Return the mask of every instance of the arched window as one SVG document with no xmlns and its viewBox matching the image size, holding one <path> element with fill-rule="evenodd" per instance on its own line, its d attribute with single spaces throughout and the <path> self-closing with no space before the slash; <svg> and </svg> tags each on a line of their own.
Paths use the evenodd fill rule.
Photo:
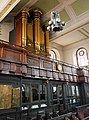
<svg viewBox="0 0 89 120">
<path fill-rule="evenodd" d="M 50 58 L 55 60 L 56 58 L 56 54 L 52 49 L 50 52 Z"/>
<path fill-rule="evenodd" d="M 82 48 L 78 49 L 76 53 L 77 61 L 78 66 L 87 66 L 88 64 L 88 54 L 86 49 L 85 48 Z"/>
</svg>

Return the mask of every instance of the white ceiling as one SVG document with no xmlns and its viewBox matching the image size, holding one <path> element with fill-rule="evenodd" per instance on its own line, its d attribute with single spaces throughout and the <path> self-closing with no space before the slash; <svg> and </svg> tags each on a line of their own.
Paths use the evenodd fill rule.
<svg viewBox="0 0 89 120">
<path fill-rule="evenodd" d="M 50 41 L 61 45 L 64 46 L 80 41 L 85 40 L 83 39 L 88 39 L 89 37 L 89 0 L 49 0 L 49 2 L 48 4 L 48 0 L 21 0 L 17 6 L 9 13 L 7 18 L 9 18 L 10 20 L 11 16 L 17 15 L 15 14 L 18 13 L 22 8 L 27 7 L 39 7 L 42 11 L 44 13 L 42 17 L 44 22 L 47 19 L 49 19 L 50 13 L 54 8 L 53 7 L 54 2 L 55 4 L 55 10 L 59 11 L 59 12 L 61 15 L 62 20 L 66 21 L 66 25 L 63 30 L 64 31 L 53 33 L 52 34 L 50 38 Z M 0 7 L 2 3 L 2 2 L 7 0 L 5 0 L 0 0 Z M 6 1 L 8 2 L 9 0 Z M 4 5 L 3 7 L 5 7 Z M 0 10 L 2 10 L 1 8 Z"/>
<path fill-rule="evenodd" d="M 11 0 L 0 0 L 0 12 L 7 6 L 10 1 Z"/>
<path fill-rule="evenodd" d="M 54 42 L 63 46 L 64 46 L 77 42 L 88 39 L 89 37 L 89 23 L 85 23 L 87 24 L 82 26 L 83 27 L 80 26 L 73 29 L 69 28 L 67 31 L 66 29 L 63 31 L 58 33 L 59 32 L 55 33 L 54 34 L 50 41 L 53 42 Z M 65 31 L 66 30 L 66 33 Z"/>
<path fill-rule="evenodd" d="M 63 31 L 52 34 L 51 40 L 50 41 L 54 42 L 63 46 L 64 46 L 77 42 L 84 40 L 89 38 L 89 9 L 86 10 L 88 11 L 82 12 L 77 16 L 75 13 L 75 12 L 71 6 L 71 1 L 72 1 L 72 3 L 76 0 L 69 0 L 65 0 L 64 4 L 62 5 L 64 5 L 67 12 L 70 17 L 70 20 L 67 22 L 65 27 Z M 80 4 L 77 6 L 81 8 L 79 9 L 83 9 L 80 7 Z M 67 1 L 69 1 L 68 3 L 67 5 Z M 86 5 L 85 3 L 84 8 Z M 79 1 L 77 0 L 75 1 Z"/>
<path fill-rule="evenodd" d="M 64 46 L 70 44 L 74 42 L 76 42 L 80 40 L 86 39 L 86 36 L 79 31 L 71 31 L 73 32 L 69 32 L 68 34 L 58 37 L 55 41 L 55 43 L 58 43 Z"/>
<path fill-rule="evenodd" d="M 20 1 L 21 0 L 0 0 L 0 23 L 10 12 Z"/>
</svg>

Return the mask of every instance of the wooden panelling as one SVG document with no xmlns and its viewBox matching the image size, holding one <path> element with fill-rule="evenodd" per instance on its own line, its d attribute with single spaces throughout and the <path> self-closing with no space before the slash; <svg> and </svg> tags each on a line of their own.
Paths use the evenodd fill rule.
<svg viewBox="0 0 89 120">
<path fill-rule="evenodd" d="M 16 73 L 17 75 L 21 75 L 21 65 L 17 64 L 16 65 Z"/>
<path fill-rule="evenodd" d="M 52 75 L 52 71 L 47 71 L 47 76 L 48 78 L 52 78 L 53 76 Z"/>
<path fill-rule="evenodd" d="M 79 77 L 79 80 L 83 82 L 85 81 L 85 77 L 81 77 L 83 76 Z"/>
<path fill-rule="evenodd" d="M 77 75 L 77 68 L 72 67 L 72 73 L 73 75 Z"/>
<path fill-rule="evenodd" d="M 45 61 L 44 59 L 43 64 L 43 68 L 48 69 L 52 69 L 52 63 L 49 61 Z"/>
<path fill-rule="evenodd" d="M 79 76 L 83 76 L 84 74 L 82 69 L 78 69 L 78 74 Z"/>
<path fill-rule="evenodd" d="M 62 80 L 64 80 L 64 76 L 63 73 L 59 72 L 59 78 Z"/>
<path fill-rule="evenodd" d="M 1 56 L 2 52 L 1 54 L 2 50 L 1 45 L 0 48 L 0 58 Z"/>
<path fill-rule="evenodd" d="M 88 78 L 88 83 L 89 81 L 89 76 Z"/>
<path fill-rule="evenodd" d="M 59 79 L 58 72 L 53 72 L 53 78 L 57 80 Z"/>
<path fill-rule="evenodd" d="M 21 17 L 17 17 L 16 20 L 16 45 L 17 45 L 21 46 L 22 42 L 21 44 L 22 38 L 22 21 Z"/>
<path fill-rule="evenodd" d="M 75 82 L 79 82 L 79 80 L 78 76 L 74 75 L 73 78 L 74 83 Z"/>
<path fill-rule="evenodd" d="M 89 76 L 89 73 L 88 75 L 89 71 L 87 69 L 83 69 L 83 72 L 84 76 Z"/>
<path fill-rule="evenodd" d="M 69 81 L 69 75 L 68 74 L 64 74 L 64 79 L 67 81 Z"/>
<path fill-rule="evenodd" d="M 24 65 L 21 66 L 21 71 L 23 74 L 27 74 L 27 67 Z"/>
<path fill-rule="evenodd" d="M 24 50 L 21 54 L 21 60 L 23 64 L 27 64 L 27 54 Z"/>
<path fill-rule="evenodd" d="M 38 58 L 30 57 L 29 56 L 27 60 L 28 66 L 33 66 L 31 67 L 35 66 L 33 67 L 39 67 L 40 66 L 40 62 Z"/>
<path fill-rule="evenodd" d="M 32 72 L 32 70 L 29 66 L 27 69 L 27 76 L 31 76 Z"/>
<path fill-rule="evenodd" d="M 0 71 L 2 71 L 3 67 L 3 62 L 0 61 Z"/>
<path fill-rule="evenodd" d="M 21 62 L 21 53 L 14 50 L 9 49 L 5 48 L 7 49 L 4 49 L 3 54 L 3 58 L 4 58 L 11 61 L 13 60 L 14 61 Z"/>
<path fill-rule="evenodd" d="M 56 70 L 54 71 L 58 70 L 58 66 L 57 68 L 58 64 L 55 62 L 52 63 L 53 69 L 54 70 Z M 59 71 L 61 71 L 60 69 Z"/>
<path fill-rule="evenodd" d="M 44 70 L 40 70 L 40 77 L 46 77 L 46 71 Z"/>
<path fill-rule="evenodd" d="M 73 81 L 73 76 L 71 75 L 69 75 L 69 81 Z"/>
<path fill-rule="evenodd" d="M 3 62 L 3 69 L 1 70 L 5 71 L 5 73 L 9 72 L 10 67 L 10 63 L 6 62 Z"/>
<path fill-rule="evenodd" d="M 39 69 L 32 68 L 32 75 L 37 76 L 39 76 Z"/>
<path fill-rule="evenodd" d="M 63 64 L 63 69 L 64 73 L 72 74 L 71 67 L 67 65 L 68 66 L 64 65 Z"/>
<path fill-rule="evenodd" d="M 10 72 L 15 72 L 16 70 L 16 64 L 15 63 L 11 63 L 10 66 Z"/>
<path fill-rule="evenodd" d="M 14 46 L 7 43 L 1 42 L 0 45 L 1 45 L 0 58 L 0 72 L 6 74 L 22 75 L 23 76 L 35 77 L 44 78 L 48 79 L 49 78 L 57 80 L 67 81 L 72 82 L 88 82 L 89 84 L 89 69 L 85 68 L 78 68 L 75 66 L 74 66 L 64 63 L 61 62 L 61 63 L 57 61 L 53 61 L 47 58 L 42 57 L 35 54 L 30 53 L 30 52 L 25 49 L 23 49 L 20 47 Z M 57 67 L 57 63 L 62 66 L 62 70 L 58 70 Z"/>
<path fill-rule="evenodd" d="M 40 70 L 40 77 L 43 77 L 44 75 L 44 71 L 42 70 Z"/>
</svg>

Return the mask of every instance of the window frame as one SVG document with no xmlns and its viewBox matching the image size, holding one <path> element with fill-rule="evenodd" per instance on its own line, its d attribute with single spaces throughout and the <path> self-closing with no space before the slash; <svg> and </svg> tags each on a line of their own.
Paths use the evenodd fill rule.
<svg viewBox="0 0 89 120">
<path fill-rule="evenodd" d="M 43 81 L 38 80 L 38 83 L 37 80 L 33 80 L 27 81 L 29 80 L 25 81 L 23 80 L 22 84 L 27 85 L 25 86 L 29 87 L 29 101 L 25 102 L 26 103 L 22 103 L 22 108 L 25 104 L 28 108 L 28 106 L 32 109 L 36 109 L 43 108 L 47 107 L 47 87 L 46 83 L 47 85 L 46 81 L 42 82 Z M 33 98 L 32 91 L 32 85 L 38 85 L 38 100 L 31 100 L 33 99 L 32 96 Z M 46 92 L 45 95 L 45 100 L 42 99 L 41 101 L 40 96 L 40 85 L 45 85 Z"/>
<path fill-rule="evenodd" d="M 50 58 L 54 60 L 58 59 L 57 58 L 56 54 L 54 50 L 51 50 L 50 53 Z M 54 54 L 53 56 L 55 56 L 55 58 L 52 58 L 51 55 L 51 51 L 53 55 Z"/>
<path fill-rule="evenodd" d="M 81 105 L 81 94 L 80 94 L 80 88 L 78 84 L 73 84 L 73 83 L 71 84 L 71 83 L 69 83 L 64 85 L 64 92 L 65 94 L 64 94 L 65 107 L 68 111 L 69 109 L 72 110 L 72 107 L 76 106 L 76 105 Z M 75 88 L 75 95 L 73 95 L 73 89 L 72 88 L 74 87 Z M 74 86 L 72 87 L 72 86 Z M 66 92 L 67 91 L 67 92 Z M 75 100 L 75 101 L 74 101 Z"/>
</svg>

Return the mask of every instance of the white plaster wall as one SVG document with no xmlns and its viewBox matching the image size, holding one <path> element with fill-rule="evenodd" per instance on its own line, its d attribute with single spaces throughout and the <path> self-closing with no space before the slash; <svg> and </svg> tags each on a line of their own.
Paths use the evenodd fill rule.
<svg viewBox="0 0 89 120">
<path fill-rule="evenodd" d="M 77 64 L 74 64 L 73 57 L 73 56 L 80 47 L 82 47 L 86 48 L 86 49 L 88 52 L 88 59 L 89 57 L 89 39 L 85 39 L 87 40 L 83 40 L 72 44 L 67 46 L 63 47 L 63 59 L 64 57 L 63 61 L 65 61 L 65 62 L 76 65 Z"/>
<path fill-rule="evenodd" d="M 9 32 L 13 30 L 11 29 L 14 29 L 14 25 L 11 21 L 11 23 L 2 22 L 4 23 L 0 23 L 0 30 L 1 28 L 0 36 L 0 40 L 3 40 L 9 42 Z"/>
</svg>

